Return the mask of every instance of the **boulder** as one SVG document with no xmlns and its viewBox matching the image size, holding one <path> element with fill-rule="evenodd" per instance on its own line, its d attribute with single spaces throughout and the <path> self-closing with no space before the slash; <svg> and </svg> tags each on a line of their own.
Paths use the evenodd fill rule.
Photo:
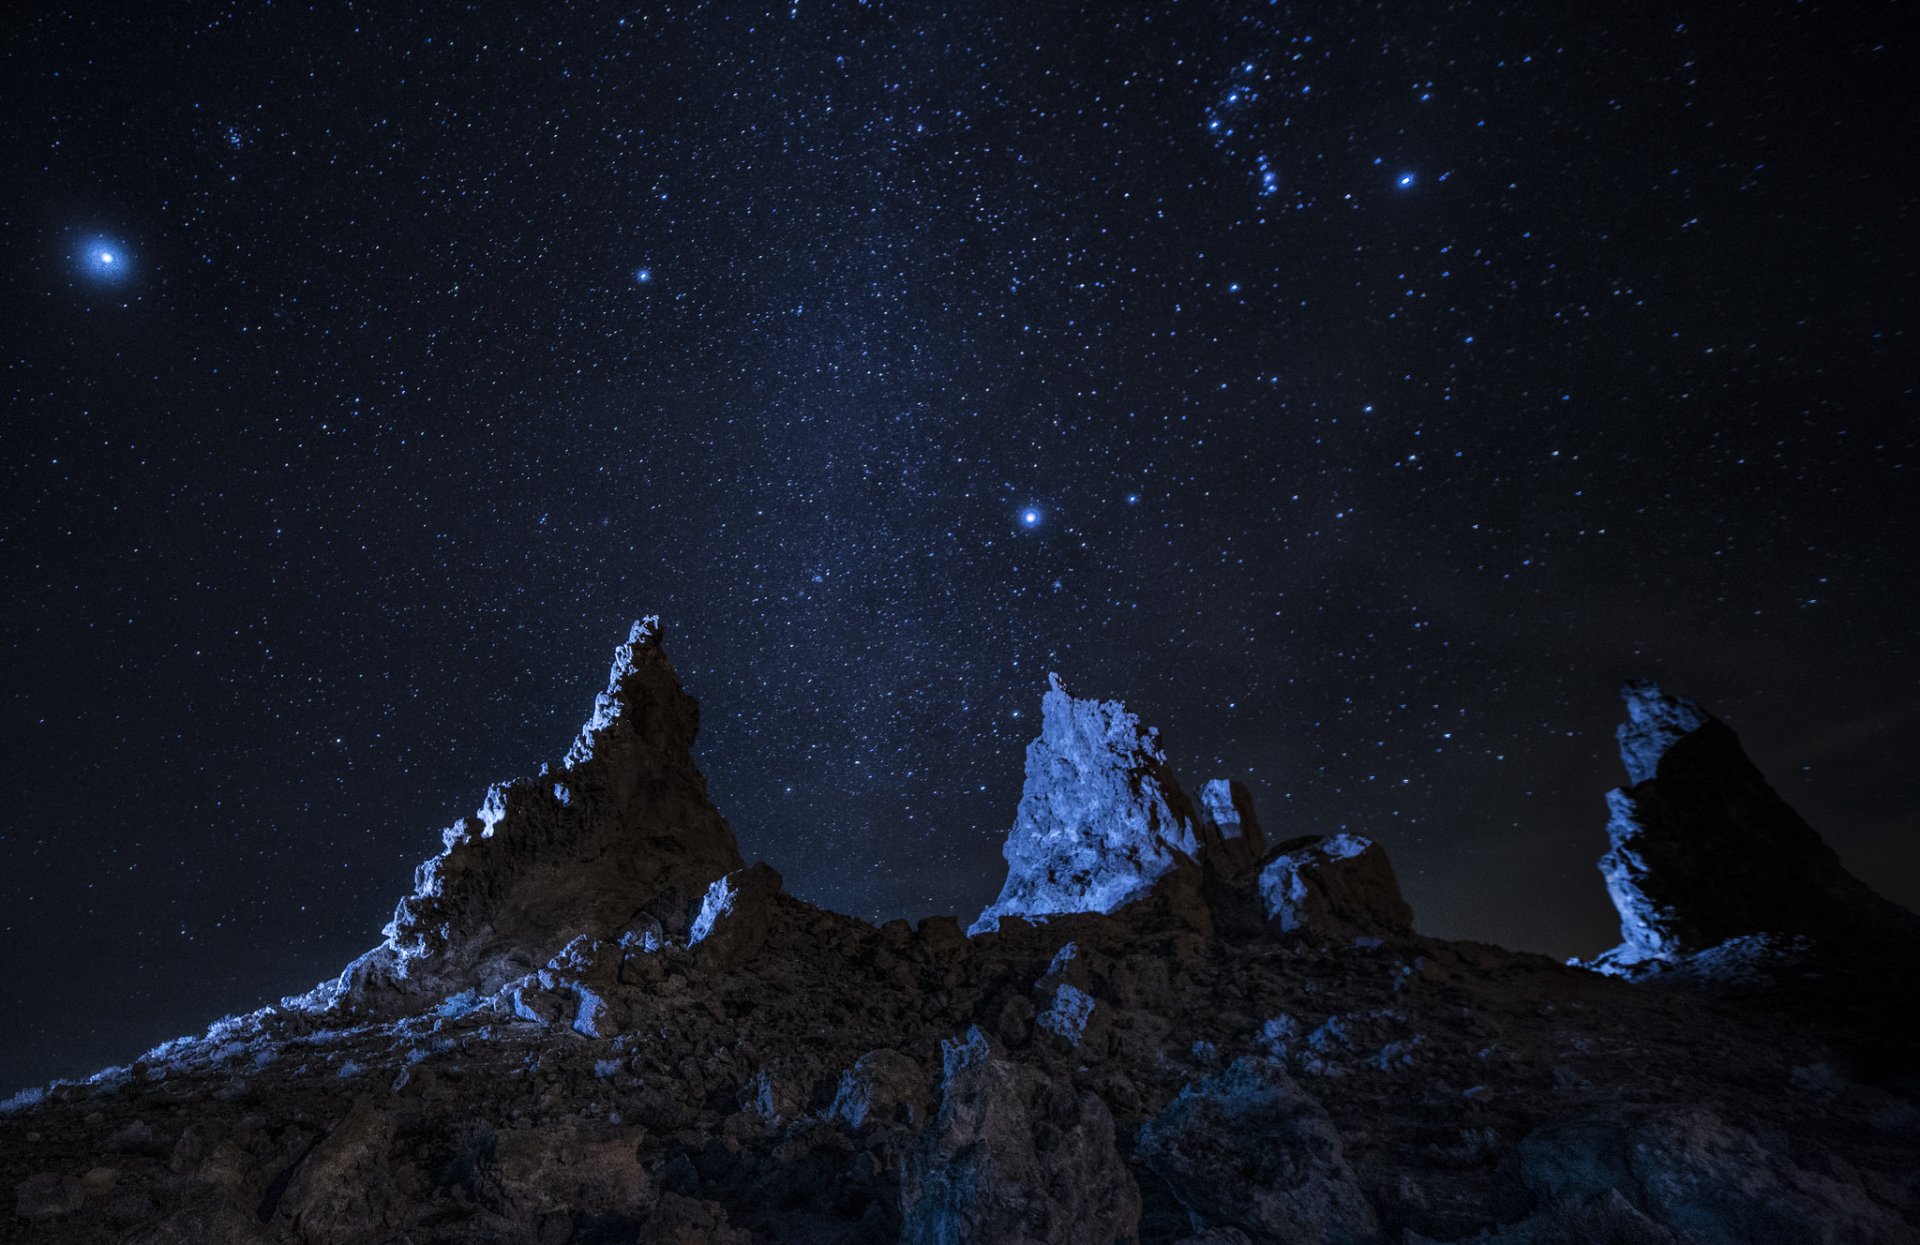
<svg viewBox="0 0 1920 1245">
<path fill-rule="evenodd" d="M 925 1115 L 928 1097 L 928 1075 L 918 1062 L 898 1051 L 884 1048 L 866 1052 L 841 1076 L 828 1114 L 856 1131 L 897 1121 L 918 1127 Z"/>
<path fill-rule="evenodd" d="M 395 1186 L 388 1158 L 395 1138 L 392 1116 L 376 1107 L 370 1098 L 361 1098 L 316 1147 L 292 1168 L 292 1177 L 273 1207 L 282 1225 L 290 1229 L 297 1225 L 300 1240 L 318 1245 L 343 1245 L 386 1237 L 405 1225 L 409 1210 Z"/>
<path fill-rule="evenodd" d="M 766 941 L 773 922 L 775 901 L 783 891 L 782 875 L 762 861 L 714 880 L 707 890 L 689 934 L 689 945 L 699 959 L 713 967 L 724 970 L 736 967 L 752 957 Z"/>
<path fill-rule="evenodd" d="M 1281 842 L 1263 863 L 1259 875 L 1259 889 L 1270 927 L 1282 933 L 1304 930 L 1335 938 L 1400 935 L 1410 931 L 1413 913 L 1403 897 L 1385 851 L 1372 841 L 1356 835 L 1343 834 L 1329 837 L 1309 836 Z"/>
</svg>

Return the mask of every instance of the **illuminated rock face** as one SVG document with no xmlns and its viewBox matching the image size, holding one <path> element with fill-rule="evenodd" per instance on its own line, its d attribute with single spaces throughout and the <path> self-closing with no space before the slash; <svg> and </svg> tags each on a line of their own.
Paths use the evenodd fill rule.
<svg viewBox="0 0 1920 1245">
<path fill-rule="evenodd" d="M 1920 920 L 1882 898 L 1845 870 L 1832 850 L 1771 788 L 1745 754 L 1734 732 L 1690 700 L 1666 694 L 1652 682 L 1633 682 L 1621 688 L 1629 718 L 1616 732 L 1631 785 L 1608 792 L 1610 848 L 1599 865 L 1621 919 L 1622 943 L 1593 963 L 1604 971 L 1629 974 L 1698 957 L 1733 940 L 1769 936 L 1777 946 L 1794 941 L 1838 950 L 1866 943 L 1920 945 Z"/>
<path fill-rule="evenodd" d="M 1041 733 L 1027 748 L 1024 786 L 1016 817 L 1003 849 L 1009 870 L 1000 895 L 974 922 L 972 933 L 994 929 L 1002 916 L 1038 917 L 1075 912 L 1108 913 L 1143 897 L 1168 873 L 1196 865 L 1202 846 L 1192 804 L 1170 772 L 1156 732 L 1117 702 L 1073 697 L 1055 675 L 1043 699 Z"/>
<path fill-rule="evenodd" d="M 441 997 L 462 990 L 490 991 L 537 968 L 578 935 L 613 941 L 643 922 L 681 929 L 711 882 L 744 866 L 732 831 L 708 797 L 706 782 L 690 756 L 698 724 L 698 704 L 685 693 L 661 646 L 658 619 L 634 623 L 626 642 L 617 648 L 605 691 L 560 765 L 489 789 L 480 809 L 443 832 L 443 850 L 417 868 L 414 891 L 399 902 L 383 943 L 349 967 L 339 981 L 306 996 L 307 1005 L 403 1006 L 407 997 Z"/>
</svg>

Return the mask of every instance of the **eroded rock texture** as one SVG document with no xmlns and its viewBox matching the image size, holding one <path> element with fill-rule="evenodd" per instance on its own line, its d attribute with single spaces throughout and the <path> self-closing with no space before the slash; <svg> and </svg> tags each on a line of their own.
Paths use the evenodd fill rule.
<svg viewBox="0 0 1920 1245">
<path fill-rule="evenodd" d="M 479 810 L 443 832 L 443 851 L 418 866 L 413 892 L 400 901 L 382 944 L 308 999 L 312 1006 L 405 1008 L 405 998 L 434 997 L 469 989 L 489 992 L 535 968 L 577 936 L 612 940 L 645 927 L 684 926 L 690 908 L 716 878 L 744 867 L 732 831 L 708 797 L 706 782 L 690 757 L 699 715 L 663 652 L 657 617 L 637 622 L 616 653 L 606 687 L 560 765 L 490 788 Z"/>
<path fill-rule="evenodd" d="M 1804 941 L 1836 955 L 1887 943 L 1920 949 L 1920 920 L 1882 898 L 1845 870 L 1831 849 L 1767 784 L 1730 729 L 1689 700 L 1667 694 L 1650 682 L 1634 682 L 1622 687 L 1629 718 L 1618 730 L 1620 753 L 1632 785 L 1608 792 L 1610 848 L 1600 866 L 1621 919 L 1622 943 L 1596 963 L 1607 970 L 1631 973 L 1681 963 L 1712 952 L 1728 964 L 1777 956 Z"/>
<path fill-rule="evenodd" d="M 950 916 L 872 925 L 797 901 L 767 865 L 744 868 L 685 753 L 694 718 L 649 630 L 638 630 L 567 771 L 583 821 L 505 796 L 500 817 L 450 842 L 431 903 L 405 905 L 387 954 L 418 947 L 403 975 L 362 965 L 346 987 L 219 1022 L 129 1064 L 0 1103 L 0 1240 L 139 1243 L 540 1243 L 1076 1245 L 1456 1245 L 1911 1243 L 1920 1237 L 1920 1056 L 1903 1012 L 1920 986 L 1911 960 L 1883 957 L 1840 981 L 1853 1005 L 1808 1016 L 1774 983 L 1735 995 L 1695 987 L 1741 957 L 1733 937 L 1696 954 L 1696 972 L 1634 982 L 1488 946 L 1420 937 L 1377 844 L 1307 837 L 1265 849 L 1244 791 L 1210 785 L 1194 813 L 1147 733 L 1119 706 L 1049 692 L 1050 720 L 1033 749 L 1006 895 L 1067 897 L 1083 905 L 1007 911 L 970 938 Z M 1694 771 L 1671 766 L 1712 723 L 1650 704 L 1647 792 Z M 1710 750 L 1699 763 L 1732 781 Z"/>
<path fill-rule="evenodd" d="M 1157 734 L 1118 702 L 1072 697 L 1057 676 L 1043 697 L 1041 734 L 1027 748 L 1025 782 L 1015 822 L 1003 847 L 1009 870 L 1001 894 L 975 921 L 971 933 L 994 928 L 1002 916 L 1030 917 L 1075 912 L 1110 912 L 1147 894 L 1167 873 L 1196 866 L 1201 847 L 1192 804 L 1169 769 Z"/>
</svg>

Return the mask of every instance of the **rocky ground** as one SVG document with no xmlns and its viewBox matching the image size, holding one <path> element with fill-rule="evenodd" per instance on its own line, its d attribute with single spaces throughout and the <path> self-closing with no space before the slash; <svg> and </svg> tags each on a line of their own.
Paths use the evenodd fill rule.
<svg viewBox="0 0 1920 1245">
<path fill-rule="evenodd" d="M 558 769 L 496 790 L 421 872 L 382 944 L 328 985 L 79 1082 L 17 1096 L 0 1116 L 0 1190 L 14 1192 L 0 1238 L 56 1242 L 1142 1242 L 1487 1242 L 1903 1242 L 1920 1240 L 1920 1089 L 1910 1015 L 1920 978 L 1899 912 L 1868 905 L 1857 929 L 1833 903 L 1743 924 L 1735 904 L 1708 903 L 1720 941 L 1704 944 L 1688 904 L 1712 882 L 1659 875 L 1657 842 L 1737 836 L 1754 807 L 1700 796 L 1736 769 L 1711 763 L 1732 733 L 1684 701 L 1667 737 L 1622 736 L 1636 783 L 1618 800 L 1608 883 L 1627 895 L 1625 953 L 1590 968 L 1416 934 L 1381 849 L 1353 837 L 1266 844 L 1242 792 L 1222 782 L 1189 799 L 1166 771 L 1156 739 L 1119 706 L 1050 690 L 1009 849 L 1009 886 L 968 935 L 953 917 L 873 926 L 793 900 L 769 866 L 744 867 L 689 758 L 696 715 L 648 628 L 637 627 L 581 740 Z M 1660 822 L 1633 809 L 1707 809 Z M 1822 895 L 1858 896 L 1825 874 Z"/>
</svg>

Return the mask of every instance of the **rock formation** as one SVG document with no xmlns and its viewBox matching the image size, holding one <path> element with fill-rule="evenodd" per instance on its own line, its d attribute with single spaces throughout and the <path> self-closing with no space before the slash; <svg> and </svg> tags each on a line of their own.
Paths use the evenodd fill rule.
<svg viewBox="0 0 1920 1245">
<path fill-rule="evenodd" d="M 1143 726 L 1120 702 L 1074 698 L 1055 675 L 1043 700 L 1041 732 L 1027 749 L 1025 781 L 1016 819 L 1003 848 L 1009 869 L 1000 896 L 971 926 L 972 934 L 996 929 L 1002 917 L 1041 919 L 1066 913 L 1109 913 L 1151 897 L 1202 931 L 1211 933 L 1218 919 L 1245 928 L 1247 912 L 1257 912 L 1279 932 L 1307 931 L 1340 938 L 1395 934 L 1410 929 L 1412 918 L 1384 852 L 1360 835 L 1304 836 L 1270 849 L 1245 786 L 1219 778 L 1204 784 L 1199 802 L 1187 797 L 1167 763 L 1157 731 Z"/>
<path fill-rule="evenodd" d="M 1009 868 L 1000 896 L 980 914 L 969 932 L 992 930 L 1003 915 L 1030 917 L 1073 912 L 1110 912 L 1147 894 L 1167 873 L 1196 867 L 1201 846 L 1191 802 L 1172 775 L 1155 730 L 1145 727 L 1121 703 L 1072 697 L 1056 674 L 1042 700 L 1042 731 L 1027 748 L 1024 786 L 1015 821 L 1002 848 Z"/>
<path fill-rule="evenodd" d="M 1803 1020 L 1774 994 L 1704 992 L 1695 974 L 1638 983 L 1484 945 L 1419 936 L 1381 848 L 1352 836 L 1294 838 L 1267 848 L 1245 790 L 1211 782 L 1196 807 L 1173 780 L 1154 737 L 1117 703 L 1074 700 L 1055 682 L 1008 847 L 1008 885 L 970 938 L 950 916 L 872 925 L 794 899 L 769 865 L 745 868 L 688 757 L 694 709 L 644 625 L 620 651 L 608 691 L 562 770 L 506 787 L 429 862 L 382 945 L 331 986 L 155 1048 L 131 1064 L 0 1102 L 0 1239 L 169 1245 L 393 1243 L 1124 1245 L 1725 1245 L 1816 1240 L 1893 1245 L 1920 1240 L 1920 1050 L 1902 1012 L 1920 983 L 1911 960 L 1880 958 L 1845 982 L 1855 1006 Z M 1644 692 L 1629 745 L 1632 877 L 1666 942 L 1705 963 L 1733 955 L 1745 928 L 1777 929 L 1751 894 L 1715 897 L 1730 836 L 1823 862 L 1706 714 Z M 1838 914 L 1799 895 L 1795 931 L 1830 936 Z"/>
<path fill-rule="evenodd" d="M 1809 944 L 1839 955 L 1866 945 L 1898 944 L 1920 950 L 1920 919 L 1885 900 L 1845 870 L 1832 850 L 1770 787 L 1747 757 L 1733 731 L 1689 700 L 1666 694 L 1652 682 L 1631 682 L 1621 688 L 1629 716 L 1616 735 L 1631 785 L 1608 792 L 1610 848 L 1599 864 L 1621 919 L 1622 943 L 1596 960 L 1596 968 L 1626 974 L 1650 971 L 1715 954 L 1722 960 L 1740 959 L 1740 951 Z"/>
<path fill-rule="evenodd" d="M 633 624 L 626 642 L 617 648 L 606 688 L 559 766 L 490 788 L 479 810 L 443 832 L 443 850 L 416 869 L 414 891 L 399 902 L 383 943 L 303 1000 L 309 1007 L 396 1007 L 401 998 L 438 998 L 466 989 L 488 992 L 531 971 L 579 935 L 612 940 L 646 923 L 684 928 L 689 908 L 717 878 L 744 866 L 732 831 L 708 798 L 706 782 L 691 759 L 699 707 L 683 690 L 661 647 L 659 620 L 652 617 Z"/>
</svg>

